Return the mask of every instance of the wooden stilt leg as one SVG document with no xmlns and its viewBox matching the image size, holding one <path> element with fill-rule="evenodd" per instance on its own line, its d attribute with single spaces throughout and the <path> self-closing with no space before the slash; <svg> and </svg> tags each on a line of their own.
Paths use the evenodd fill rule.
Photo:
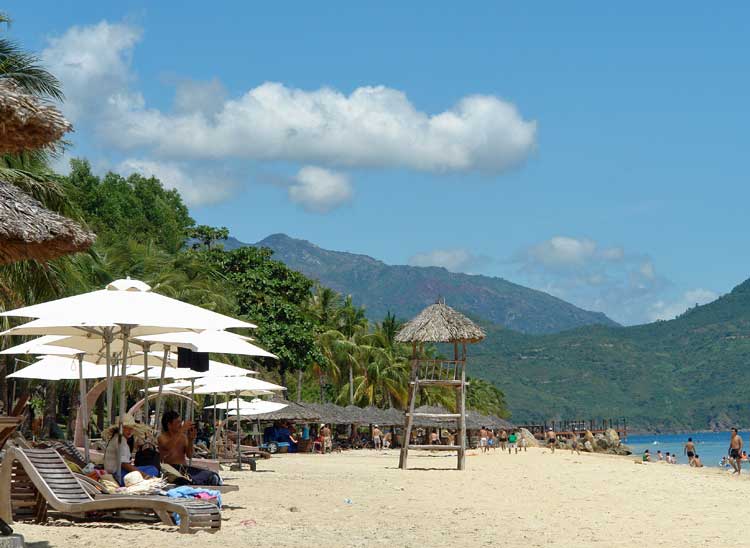
<svg viewBox="0 0 750 548">
<path fill-rule="evenodd" d="M 418 393 L 418 381 L 417 377 L 418 371 L 418 363 L 415 359 L 412 363 L 411 379 L 409 393 L 408 411 L 406 417 L 403 442 L 400 453 L 399 466 L 400 469 L 407 469 L 407 464 L 408 450 L 411 437 L 411 433 L 413 426 L 413 416 L 415 407 L 416 397 Z"/>
<path fill-rule="evenodd" d="M 465 393 L 466 387 L 465 364 L 464 360 L 461 365 L 461 383 L 459 386 L 457 394 L 458 402 L 458 414 L 460 415 L 458 419 L 459 443 L 457 469 L 460 470 L 465 470 L 466 435 Z"/>
</svg>

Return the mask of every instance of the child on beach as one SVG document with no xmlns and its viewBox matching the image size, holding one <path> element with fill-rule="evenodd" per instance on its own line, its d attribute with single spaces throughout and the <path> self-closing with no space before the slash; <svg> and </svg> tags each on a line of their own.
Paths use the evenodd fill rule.
<svg viewBox="0 0 750 548">
<path fill-rule="evenodd" d="M 642 457 L 642 462 L 651 462 L 651 457 L 649 449 L 646 449 L 643 454 Z"/>
<path fill-rule="evenodd" d="M 515 432 L 511 432 L 511 433 L 508 439 L 508 449 L 509 455 L 514 450 L 516 454 L 518 453 L 517 440 L 517 436 Z"/>
</svg>

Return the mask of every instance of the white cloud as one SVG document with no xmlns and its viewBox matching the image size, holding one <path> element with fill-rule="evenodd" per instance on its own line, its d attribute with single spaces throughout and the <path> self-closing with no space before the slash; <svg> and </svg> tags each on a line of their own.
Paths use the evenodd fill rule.
<svg viewBox="0 0 750 548">
<path fill-rule="evenodd" d="M 207 82 L 187 80 L 183 80 L 178 83 L 176 87 L 174 106 L 176 111 L 183 113 L 187 113 L 198 112 L 207 117 L 212 117 L 220 111 L 227 96 L 227 92 L 223 85 L 219 80 L 215 78 Z"/>
<path fill-rule="evenodd" d="M 619 246 L 605 246 L 591 239 L 558 235 L 542 242 L 531 245 L 517 252 L 510 262 L 518 267 L 517 274 L 524 283 L 548 292 L 584 308 L 603 312 L 616 321 L 626 324 L 640 323 L 651 320 L 651 308 L 654 302 L 663 298 L 665 292 L 672 283 L 658 273 L 653 261 L 647 254 L 629 251 Z"/>
<path fill-rule="evenodd" d="M 130 67 L 132 49 L 142 36 L 141 29 L 125 24 L 113 24 L 103 21 L 98 24 L 84 27 L 74 26 L 67 30 L 62 36 L 51 38 L 48 46 L 41 54 L 43 63 L 62 82 L 66 98 L 63 109 L 66 115 L 74 122 L 85 116 L 102 114 L 113 97 L 128 93 L 129 86 L 133 78 Z"/>
<path fill-rule="evenodd" d="M 156 177 L 163 183 L 166 188 L 173 188 L 177 190 L 188 205 L 206 205 L 223 201 L 230 195 L 232 190 L 237 185 L 232 180 L 220 174 L 199 171 L 177 163 L 129 158 L 118 164 L 117 171 L 125 175 L 137 173 L 147 177 Z"/>
<path fill-rule="evenodd" d="M 573 267 L 581 265 L 594 256 L 597 247 L 595 242 L 589 239 L 579 239 L 563 236 L 557 236 L 548 240 L 529 247 L 522 252 L 525 262 L 546 267 Z"/>
<path fill-rule="evenodd" d="M 450 249 L 438 249 L 428 252 L 415 254 L 409 259 L 408 264 L 414 266 L 430 267 L 431 266 L 443 267 L 450 271 L 457 272 L 468 272 L 473 269 L 480 268 L 486 264 L 489 260 L 487 257 L 475 255 L 465 248 L 454 248 Z"/>
<path fill-rule="evenodd" d="M 305 166 L 296 175 L 288 188 L 289 197 L 291 201 L 302 206 L 307 212 L 326 213 L 351 201 L 353 194 L 353 189 L 347 176 L 333 171 L 313 166 Z"/>
<path fill-rule="evenodd" d="M 133 87 L 132 54 L 142 32 L 131 25 L 103 23 L 87 27 L 74 27 L 52 41 L 42 55 L 46 64 L 62 80 L 68 99 L 63 108 L 74 119 L 87 118 L 105 142 L 124 151 L 145 150 L 150 157 L 175 160 L 218 159 L 232 158 L 309 163 L 332 166 L 399 168 L 436 172 L 457 171 L 477 171 L 497 174 L 523 163 L 535 146 L 536 122 L 524 120 L 514 105 L 495 96 L 468 95 L 443 112 L 431 114 L 419 110 L 401 91 L 383 86 L 360 87 L 348 94 L 329 88 L 301 90 L 270 82 L 252 88 L 239 96 L 227 100 L 218 81 L 203 85 L 183 84 L 177 90 L 174 108 L 169 112 L 147 107 L 144 97 Z"/>
<path fill-rule="evenodd" d="M 662 299 L 653 304 L 649 312 L 649 319 L 653 321 L 658 320 L 667 320 L 675 318 L 693 306 L 706 304 L 715 300 L 718 298 L 718 294 L 710 290 L 698 288 L 684 292 L 676 301 L 667 302 Z"/>
</svg>

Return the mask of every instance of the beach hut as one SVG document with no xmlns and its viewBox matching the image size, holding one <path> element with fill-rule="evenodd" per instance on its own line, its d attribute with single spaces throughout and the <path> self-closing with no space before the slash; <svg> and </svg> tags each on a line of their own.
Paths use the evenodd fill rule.
<svg viewBox="0 0 750 548">
<path fill-rule="evenodd" d="M 18 85 L 9 78 L 1 78 L 0 83 L 0 136 L 0 154 L 17 153 L 51 147 L 61 139 L 65 133 L 72 131 L 72 126 L 63 116 L 57 108 L 37 97 L 24 92 Z"/>
<path fill-rule="evenodd" d="M 65 254 L 87 250 L 93 243 L 96 236 L 68 218 L 48 210 L 38 201 L 8 182 L 0 181 L 0 265 L 17 261 L 31 259 L 42 261 L 50 260 Z"/>
<path fill-rule="evenodd" d="M 465 316 L 448 306 L 442 301 L 428 307 L 417 316 L 405 324 L 396 336 L 396 341 L 402 343 L 411 343 L 412 349 L 411 370 L 408 407 L 404 420 L 404 441 L 401 451 L 399 465 L 400 469 L 407 469 L 408 449 L 429 449 L 456 450 L 458 455 L 457 460 L 457 468 L 462 471 L 465 467 L 466 433 L 466 345 L 484 340 L 485 332 Z M 409 444 L 411 431 L 417 418 L 454 420 L 458 431 L 458 445 L 425 446 Z M 432 387 L 450 387 L 455 389 L 457 413 L 419 412 L 415 410 L 415 403 L 420 389 L 426 389 Z M 448 343 L 453 345 L 453 360 L 431 359 L 424 356 L 424 343 Z"/>
</svg>

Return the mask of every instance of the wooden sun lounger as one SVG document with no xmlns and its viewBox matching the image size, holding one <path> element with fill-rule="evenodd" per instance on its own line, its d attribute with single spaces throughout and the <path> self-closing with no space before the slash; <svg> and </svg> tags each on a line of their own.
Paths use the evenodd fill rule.
<svg viewBox="0 0 750 548">
<path fill-rule="evenodd" d="M 68 514 L 84 514 L 88 512 L 102 512 L 122 510 L 145 510 L 154 512 L 166 525 L 174 526 L 173 512 L 180 516 L 180 533 L 189 533 L 191 529 L 202 528 L 217 532 L 221 525 L 220 509 L 210 502 L 174 499 L 158 496 L 101 495 L 94 497 L 87 492 L 56 451 L 52 449 L 23 449 L 9 446 L 0 469 L 0 519 L 10 523 L 13 518 L 13 509 L 31 509 L 35 521 L 42 522 L 46 519 L 46 505 L 57 511 Z"/>
<path fill-rule="evenodd" d="M 23 421 L 23 417 L 9 416 L 0 416 L 0 448 L 1 450 L 9 438 L 10 439 Z"/>
</svg>

